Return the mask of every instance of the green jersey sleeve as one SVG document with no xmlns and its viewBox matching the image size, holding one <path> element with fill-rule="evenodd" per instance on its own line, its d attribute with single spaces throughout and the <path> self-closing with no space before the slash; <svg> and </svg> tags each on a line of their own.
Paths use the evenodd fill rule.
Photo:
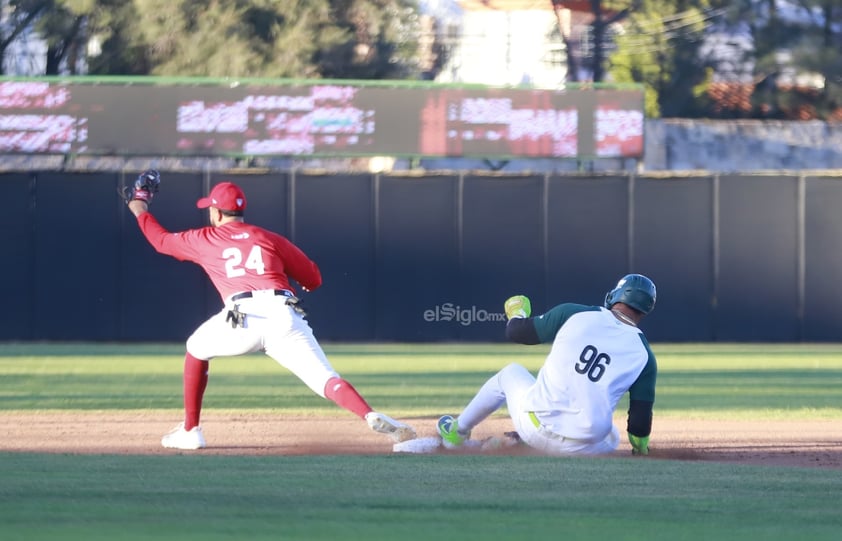
<svg viewBox="0 0 842 541">
<path fill-rule="evenodd" d="M 645 336 L 641 333 L 639 336 L 648 354 L 648 360 L 643 370 L 636 380 L 629 389 L 629 396 L 630 400 L 644 401 L 654 403 L 655 397 L 655 389 L 657 373 L 657 366 L 656 359 Z"/>
<path fill-rule="evenodd" d="M 571 303 L 564 303 L 554 307 L 540 316 L 532 318 L 536 331 L 541 343 L 545 343 L 552 342 L 559 330 L 570 317 L 578 313 L 589 311 L 599 311 L 600 307 Z"/>
</svg>

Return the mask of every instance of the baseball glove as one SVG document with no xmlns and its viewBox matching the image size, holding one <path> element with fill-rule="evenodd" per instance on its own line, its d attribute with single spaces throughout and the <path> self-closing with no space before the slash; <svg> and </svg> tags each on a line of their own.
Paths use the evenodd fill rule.
<svg viewBox="0 0 842 541">
<path fill-rule="evenodd" d="M 124 187 L 119 193 L 127 204 L 132 201 L 137 200 L 143 201 L 148 204 L 151 200 L 154 194 L 158 192 L 160 181 L 160 173 L 156 170 L 150 169 L 141 173 L 132 185 Z"/>
</svg>

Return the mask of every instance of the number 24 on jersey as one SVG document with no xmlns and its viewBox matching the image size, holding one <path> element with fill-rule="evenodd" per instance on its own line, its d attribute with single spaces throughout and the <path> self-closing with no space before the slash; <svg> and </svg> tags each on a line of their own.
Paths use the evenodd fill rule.
<svg viewBox="0 0 842 541">
<path fill-rule="evenodd" d="M 239 248 L 233 247 L 226 248 L 221 254 L 226 261 L 225 265 L 227 277 L 232 278 L 242 276 L 246 274 L 246 269 L 249 269 L 260 275 L 264 274 L 265 270 L 261 247 L 257 245 L 253 246 L 244 261 L 243 253 Z"/>
</svg>

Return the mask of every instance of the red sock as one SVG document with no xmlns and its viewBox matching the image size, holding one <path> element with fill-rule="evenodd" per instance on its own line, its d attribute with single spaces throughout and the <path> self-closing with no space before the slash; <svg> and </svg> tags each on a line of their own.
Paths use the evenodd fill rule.
<svg viewBox="0 0 842 541">
<path fill-rule="evenodd" d="M 194 427 L 199 425 L 203 397 L 208 381 L 208 373 L 209 361 L 197 359 L 188 352 L 185 357 L 183 375 L 183 385 L 185 418 L 184 425 L 184 429 L 189 431 Z"/>
<path fill-rule="evenodd" d="M 343 379 L 338 377 L 334 377 L 327 381 L 324 389 L 326 398 L 334 402 L 339 406 L 355 414 L 361 418 L 365 418 L 366 414 L 373 410 L 350 383 Z"/>
</svg>

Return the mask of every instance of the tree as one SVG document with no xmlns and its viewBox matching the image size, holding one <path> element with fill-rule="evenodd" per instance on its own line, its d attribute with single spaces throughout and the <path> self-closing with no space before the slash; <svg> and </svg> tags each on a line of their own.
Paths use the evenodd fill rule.
<svg viewBox="0 0 842 541">
<path fill-rule="evenodd" d="M 584 59 L 582 63 L 589 64 L 593 82 L 603 82 L 605 74 L 605 59 L 609 38 L 609 29 L 614 25 L 624 20 L 630 13 L 639 4 L 640 0 L 588 0 L 593 19 L 590 25 L 592 44 L 592 54 L 590 58 Z M 579 75 L 580 67 L 580 61 L 574 53 L 577 47 L 564 30 L 561 17 L 561 10 L 567 9 L 571 2 L 564 0 L 550 0 L 557 22 L 558 31 L 565 46 L 566 55 L 568 80 L 577 82 Z"/>
<path fill-rule="evenodd" d="M 63 63 L 70 74 L 76 75 L 81 64 L 84 59 L 86 40 L 86 36 L 84 30 L 86 21 L 95 4 L 95 0 L 55 0 L 47 3 L 46 8 L 41 12 L 34 25 L 37 32 L 44 37 L 47 44 L 45 75 L 59 75 Z"/>
<path fill-rule="evenodd" d="M 609 72 L 613 81 L 643 83 L 646 95 L 645 111 L 648 117 L 702 116 L 704 109 L 704 94 L 712 78 L 714 66 L 700 55 L 700 50 L 708 27 L 722 11 L 711 10 L 710 2 L 706 0 L 642 0 L 627 18 L 621 34 L 616 36 L 616 50 L 609 58 Z"/>
<path fill-rule="evenodd" d="M 409 0 L 330 0 L 337 27 L 345 31 L 347 38 L 316 55 L 320 73 L 327 78 L 385 79 L 419 78 L 421 74 L 418 48 L 420 25 L 417 2 Z"/>
<path fill-rule="evenodd" d="M 151 0 L 136 4 L 140 26 L 140 35 L 153 75 L 205 76 L 210 77 L 287 77 L 296 72 L 305 78 L 314 74 L 308 69 L 307 54 L 321 42 L 306 37 L 313 20 L 325 11 L 324 2 L 306 2 L 307 8 L 295 13 L 291 11 L 298 7 L 287 2 L 274 9 L 263 2 L 200 0 Z"/>
<path fill-rule="evenodd" d="M 838 30 L 842 22 L 842 0 L 795 0 L 787 2 L 776 0 L 740 0 L 730 5 L 730 18 L 731 22 L 743 21 L 747 23 L 754 46 L 752 57 L 755 86 L 752 98 L 753 116 L 760 118 L 828 118 L 842 106 L 842 56 L 839 51 L 842 44 L 842 31 Z"/>
<path fill-rule="evenodd" d="M 0 75 L 6 74 L 4 69 L 6 53 L 9 47 L 20 35 L 29 30 L 40 15 L 52 5 L 52 0 L 8 0 L 0 2 L 0 20 L 2 24 L 0 28 Z"/>
<path fill-rule="evenodd" d="M 802 1 L 804 9 L 817 15 L 814 19 L 817 32 L 805 31 L 803 42 L 798 45 L 793 52 L 793 60 L 796 66 L 800 66 L 808 73 L 817 74 L 821 80 L 815 81 L 821 85 L 817 98 L 814 103 L 816 115 L 820 118 L 827 118 L 834 114 L 842 105 L 842 52 L 842 33 L 838 30 L 842 21 L 842 1 L 838 0 Z"/>
<path fill-rule="evenodd" d="M 145 45 L 138 30 L 138 15 L 133 0 L 56 0 L 56 10 L 45 13 L 38 24 L 39 31 L 48 45 L 47 74 L 57 74 L 62 60 L 68 73 L 77 74 L 77 66 L 84 65 L 88 74 L 115 75 L 149 75 L 151 68 Z"/>
<path fill-rule="evenodd" d="M 143 74 L 181 76 L 291 78 L 381 78 L 417 75 L 414 63 L 417 44 L 417 13 L 413 10 L 414 2 L 405 0 L 204 0 L 95 0 L 100 9 L 92 11 L 89 32 L 103 43 L 101 56 L 90 60 L 90 72 L 98 74 Z"/>
<path fill-rule="evenodd" d="M 647 115 L 654 116 L 789 119 L 826 119 L 838 114 L 842 100 L 842 30 L 842 0 L 758 0 L 660 1 L 648 0 L 643 11 L 634 13 L 626 27 L 626 35 L 618 38 L 618 52 L 611 57 L 614 80 L 643 82 L 647 89 Z M 734 75 L 722 70 L 721 60 L 703 56 L 702 45 L 714 26 L 722 35 L 747 36 L 749 43 L 742 56 L 729 59 L 737 69 Z M 748 86 L 749 107 L 719 111 L 707 91 L 715 73 L 735 87 Z M 745 81 L 745 73 L 751 76 L 751 82 Z M 728 75 L 741 76 L 729 80 Z"/>
<path fill-rule="evenodd" d="M 592 62 L 593 78 L 593 82 L 603 82 L 605 70 L 605 63 L 606 42 L 608 30 L 612 25 L 619 23 L 628 17 L 632 11 L 640 8 L 641 0 L 635 0 L 624 5 L 618 6 L 616 11 L 609 15 L 604 12 L 602 0 L 590 0 L 591 8 L 594 18 L 592 25 L 593 43 L 594 41 Z M 607 7 L 611 7 L 617 2 L 610 2 Z"/>
<path fill-rule="evenodd" d="M 88 73 L 103 75 L 134 75 L 290 78 L 416 78 L 422 75 L 418 60 L 419 20 L 417 1 L 412 0 L 0 0 L 0 61 L 11 43 L 26 31 L 35 30 L 47 44 L 46 74 L 77 73 L 86 65 Z"/>
</svg>

